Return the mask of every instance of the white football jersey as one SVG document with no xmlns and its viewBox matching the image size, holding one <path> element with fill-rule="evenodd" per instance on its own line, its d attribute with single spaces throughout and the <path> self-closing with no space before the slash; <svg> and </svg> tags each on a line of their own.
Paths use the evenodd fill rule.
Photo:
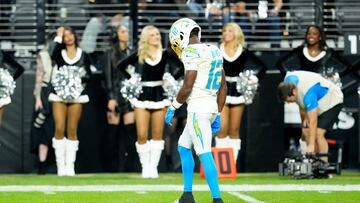
<svg viewBox="0 0 360 203">
<path fill-rule="evenodd" d="M 213 113 L 218 113 L 217 98 L 217 93 L 221 85 L 222 74 L 223 66 L 223 58 L 219 48 L 213 45 L 207 44 L 191 44 L 185 48 L 182 52 L 181 58 L 183 63 L 184 63 L 185 71 L 190 70 L 197 70 L 197 76 L 191 93 L 187 101 L 188 105 L 188 112 Z"/>
</svg>

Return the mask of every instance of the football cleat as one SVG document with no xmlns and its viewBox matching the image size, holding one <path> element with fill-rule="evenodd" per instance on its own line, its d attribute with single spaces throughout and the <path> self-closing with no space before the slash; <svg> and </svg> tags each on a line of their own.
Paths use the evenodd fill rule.
<svg viewBox="0 0 360 203">
<path fill-rule="evenodd" d="M 180 198 L 180 199 L 177 200 L 173 203 L 195 203 L 195 201 L 192 193 L 190 192 L 184 192 Z"/>
</svg>

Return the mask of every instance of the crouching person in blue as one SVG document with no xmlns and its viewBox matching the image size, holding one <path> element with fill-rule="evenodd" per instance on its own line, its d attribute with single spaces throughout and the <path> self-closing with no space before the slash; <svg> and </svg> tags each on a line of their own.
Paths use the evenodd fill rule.
<svg viewBox="0 0 360 203">
<path fill-rule="evenodd" d="M 295 102 L 299 105 L 302 122 L 302 139 L 306 141 L 307 146 L 306 153 L 328 153 L 328 144 L 325 138 L 325 135 L 327 131 L 332 129 L 333 124 L 337 121 L 340 110 L 341 111 L 343 100 L 343 94 L 340 88 L 330 81 L 324 78 L 320 74 L 304 71 L 293 71 L 286 74 L 284 81 L 278 85 L 278 96 L 280 100 L 288 102 Z M 322 157 L 323 161 L 328 162 L 328 157 Z"/>
</svg>

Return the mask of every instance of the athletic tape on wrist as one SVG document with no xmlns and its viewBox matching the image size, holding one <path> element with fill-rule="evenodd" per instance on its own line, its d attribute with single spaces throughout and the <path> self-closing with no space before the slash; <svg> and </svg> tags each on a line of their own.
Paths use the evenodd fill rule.
<svg viewBox="0 0 360 203">
<path fill-rule="evenodd" d="M 172 103 L 171 105 L 176 109 L 178 109 L 183 105 L 181 103 L 177 102 L 176 98 Z"/>
</svg>

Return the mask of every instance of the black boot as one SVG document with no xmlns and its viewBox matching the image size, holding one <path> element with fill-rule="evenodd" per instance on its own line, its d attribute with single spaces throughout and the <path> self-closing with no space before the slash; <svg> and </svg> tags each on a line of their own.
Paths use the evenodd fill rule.
<svg viewBox="0 0 360 203">
<path fill-rule="evenodd" d="M 117 133 L 118 129 L 118 125 L 109 124 L 108 126 L 108 130 L 107 134 L 105 138 L 105 144 L 104 155 L 105 157 L 103 158 L 104 162 L 104 168 L 106 172 L 118 172 L 118 146 L 118 137 Z"/>
<path fill-rule="evenodd" d="M 195 202 L 192 192 L 184 192 L 180 198 L 180 199 L 175 202 L 177 203 L 195 203 Z"/>
<path fill-rule="evenodd" d="M 132 172 L 141 172 L 141 165 L 139 159 L 138 154 L 136 150 L 135 144 L 137 140 L 136 129 L 136 128 L 135 124 L 127 124 L 129 125 L 124 125 L 125 131 L 125 135 L 124 137 L 126 145 L 126 155 L 127 153 L 126 161 L 126 165 L 127 171 Z"/>
<path fill-rule="evenodd" d="M 44 175 L 46 172 L 46 161 L 41 162 L 40 160 L 38 163 L 38 174 L 40 175 Z"/>
<path fill-rule="evenodd" d="M 224 203 L 222 199 L 220 198 L 213 198 L 213 203 Z"/>
<path fill-rule="evenodd" d="M 118 126 L 121 127 L 118 131 L 118 138 L 119 140 L 117 144 L 118 144 L 118 162 L 119 172 L 125 172 L 128 170 L 126 170 L 128 166 L 127 160 L 126 162 L 128 156 L 127 155 L 127 151 L 126 149 L 128 145 L 126 142 L 126 127 L 124 126 Z"/>
</svg>

